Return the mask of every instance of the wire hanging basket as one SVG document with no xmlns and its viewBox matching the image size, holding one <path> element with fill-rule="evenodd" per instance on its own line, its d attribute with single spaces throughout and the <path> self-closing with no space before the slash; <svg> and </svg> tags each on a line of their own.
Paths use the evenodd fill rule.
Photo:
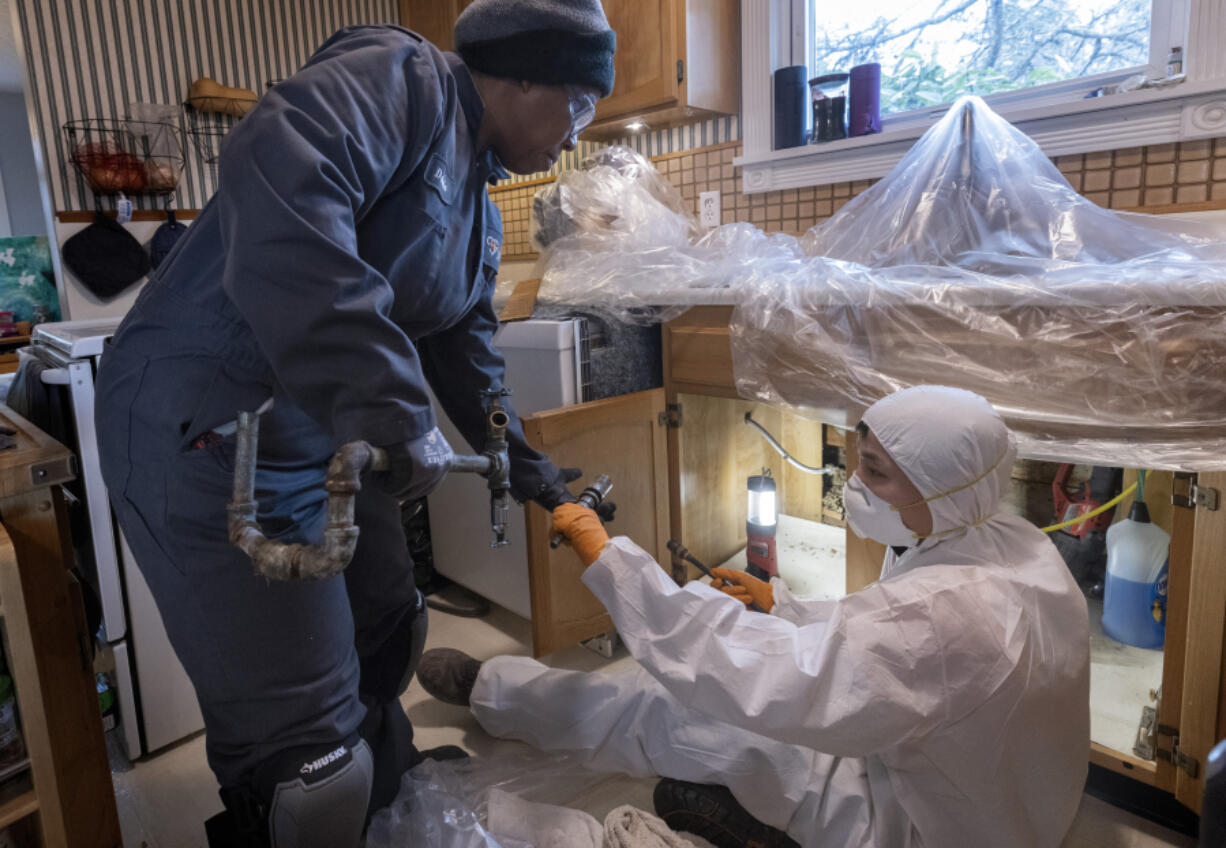
<svg viewBox="0 0 1226 848">
<path fill-rule="evenodd" d="M 175 124 L 161 120 L 89 118 L 67 122 L 63 127 L 70 163 L 95 194 L 169 194 L 177 189 L 184 165 L 184 152 L 182 135 Z"/>
<path fill-rule="evenodd" d="M 202 111 L 185 102 L 182 109 L 185 134 L 203 162 L 210 165 L 215 165 L 219 157 L 222 140 L 229 131 L 241 118 L 226 111 Z"/>
<path fill-rule="evenodd" d="M 217 165 L 223 138 L 233 127 L 255 104 L 250 98 L 232 98 L 216 93 L 190 95 L 182 105 L 183 123 L 187 137 L 204 163 L 211 165 Z M 274 79 L 265 85 L 269 89 L 282 80 Z"/>
</svg>

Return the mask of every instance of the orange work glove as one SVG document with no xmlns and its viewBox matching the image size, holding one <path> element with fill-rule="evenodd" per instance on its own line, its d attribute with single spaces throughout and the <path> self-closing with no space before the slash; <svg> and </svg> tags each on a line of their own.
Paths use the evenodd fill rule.
<svg viewBox="0 0 1226 848">
<path fill-rule="evenodd" d="M 722 568 L 714 568 L 711 572 L 716 578 L 711 585 L 748 606 L 753 602 L 758 604 L 764 611 L 769 612 L 774 607 L 773 593 L 770 583 L 738 570 Z"/>
<path fill-rule="evenodd" d="M 574 502 L 560 504 L 554 509 L 552 515 L 555 530 L 563 534 L 579 556 L 585 567 L 589 566 L 600 556 L 609 537 L 595 511 Z"/>
</svg>

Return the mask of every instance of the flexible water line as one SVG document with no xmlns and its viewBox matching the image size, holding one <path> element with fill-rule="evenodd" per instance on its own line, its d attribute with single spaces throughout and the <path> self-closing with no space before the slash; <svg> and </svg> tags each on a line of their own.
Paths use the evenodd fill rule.
<svg viewBox="0 0 1226 848">
<path fill-rule="evenodd" d="M 1049 533 L 1062 529 L 1071 525 L 1081 524 L 1115 506 L 1137 489 L 1137 484 L 1133 483 L 1117 496 L 1101 506 L 1087 513 L 1051 526 L 1041 528 L 1042 532 Z"/>
<path fill-rule="evenodd" d="M 758 429 L 766 440 L 789 464 L 806 473 L 815 475 L 830 474 L 839 467 L 831 465 L 819 467 L 806 465 L 793 457 L 782 446 L 763 426 L 751 417 L 751 412 L 745 412 L 744 422 Z"/>
</svg>

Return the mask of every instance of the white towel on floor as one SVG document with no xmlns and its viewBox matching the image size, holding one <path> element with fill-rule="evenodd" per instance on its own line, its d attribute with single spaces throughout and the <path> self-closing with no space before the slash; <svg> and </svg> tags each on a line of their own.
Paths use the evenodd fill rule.
<svg viewBox="0 0 1226 848">
<path fill-rule="evenodd" d="M 612 810 L 606 818 L 604 828 L 604 848 L 694 848 L 694 844 L 673 831 L 660 819 L 644 811 L 629 805 L 625 805 Z"/>
<path fill-rule="evenodd" d="M 563 807 L 526 801 L 493 787 L 488 794 L 487 825 L 489 832 L 497 838 L 508 838 L 531 844 L 537 848 L 601 848 L 605 838 L 600 823 L 586 812 Z"/>
</svg>

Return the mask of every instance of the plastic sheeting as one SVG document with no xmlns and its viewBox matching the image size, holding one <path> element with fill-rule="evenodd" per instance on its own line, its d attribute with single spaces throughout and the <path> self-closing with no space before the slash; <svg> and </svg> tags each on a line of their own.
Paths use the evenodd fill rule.
<svg viewBox="0 0 1226 848">
<path fill-rule="evenodd" d="M 530 238 L 541 251 L 545 266 L 537 302 L 573 306 L 584 306 L 634 322 L 664 321 L 684 312 L 684 308 L 660 311 L 650 297 L 653 279 L 631 280 L 631 262 L 647 265 L 658 260 L 674 276 L 700 231 L 696 220 L 686 209 L 679 192 L 644 157 L 629 148 L 614 146 L 599 150 L 583 162 L 579 170 L 565 171 L 534 196 Z"/>
<path fill-rule="evenodd" d="M 1016 431 L 1023 456 L 1105 465 L 1207 470 L 1226 467 L 1226 244 L 1195 223 L 1105 210 L 1078 195 L 1037 146 L 976 98 L 963 98 L 915 144 L 893 171 L 799 240 L 738 224 L 720 227 L 688 242 L 650 243 L 649 233 L 623 219 L 616 234 L 591 226 L 556 241 L 548 255 L 542 291 L 561 301 L 589 303 L 633 320 L 670 318 L 694 303 L 736 304 L 731 327 L 737 386 L 742 395 L 846 423 L 860 410 L 898 388 L 925 383 L 959 386 L 986 396 Z"/>
<path fill-rule="evenodd" d="M 565 171 L 557 180 L 538 191 L 534 198 L 530 234 L 535 246 L 543 250 L 560 239 L 577 234 L 597 232 L 606 238 L 628 240 L 630 244 L 657 245 L 683 245 L 697 234 L 697 223 L 687 210 L 679 192 L 657 171 L 652 163 L 631 149 L 620 146 L 611 146 L 597 151 L 585 159 L 578 170 Z"/>
<path fill-rule="evenodd" d="M 476 758 L 441 761 L 425 760 L 403 776 L 399 794 L 390 805 L 374 814 L 367 832 L 366 848 L 534 848 L 521 841 L 491 832 L 487 827 L 491 792 L 496 789 L 535 803 L 565 805 L 609 777 L 586 768 L 572 758 L 530 750 Z"/>
</svg>

